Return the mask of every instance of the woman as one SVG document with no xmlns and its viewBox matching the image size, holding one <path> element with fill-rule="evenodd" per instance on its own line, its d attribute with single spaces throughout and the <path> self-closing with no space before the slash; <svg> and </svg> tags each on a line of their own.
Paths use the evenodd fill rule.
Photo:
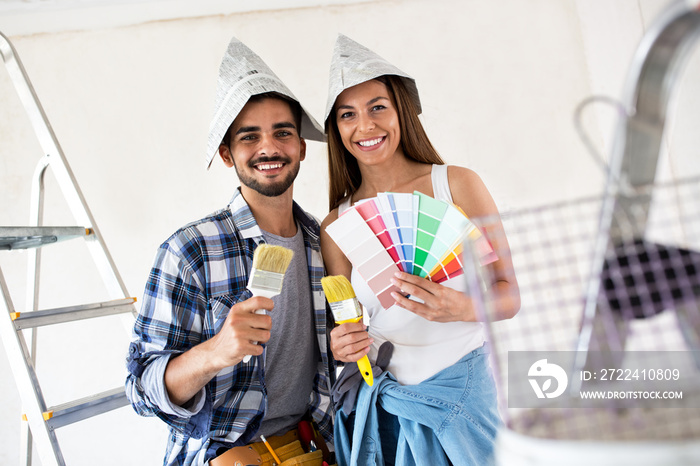
<svg viewBox="0 0 700 466">
<path fill-rule="evenodd" d="M 341 440 L 347 432 L 336 433 L 336 448 L 346 462 L 372 463 L 381 457 L 387 463 L 423 463 L 420 452 L 430 455 L 431 464 L 484 464 L 491 453 L 493 440 L 499 423 L 494 386 L 489 370 L 483 329 L 477 318 L 474 303 L 464 292 L 463 280 L 453 279 L 437 284 L 407 273 L 398 273 L 392 282 L 410 298 L 394 292 L 396 304 L 384 310 L 369 288 L 324 229 L 355 202 L 386 192 L 412 193 L 416 191 L 459 206 L 471 220 L 498 217 L 498 211 L 487 189 L 477 174 L 466 168 L 445 165 L 428 139 L 418 118 L 421 108 L 414 80 L 366 48 L 341 35 L 336 43 L 331 71 L 329 100 L 325 116 L 328 141 L 330 184 L 329 201 L 331 211 L 322 224 L 322 250 L 328 275 L 346 275 L 370 318 L 369 329 L 361 323 L 346 324 L 336 327 L 331 334 L 331 348 L 336 359 L 347 363 L 356 361 L 367 354 L 374 362 L 379 346 L 387 340 L 394 344 L 394 352 L 380 387 L 360 388 L 353 436 L 363 435 L 363 440 L 345 446 Z M 489 295 L 494 297 L 495 320 L 510 318 L 516 314 L 521 304 L 507 244 L 500 221 L 479 225 L 500 258 L 488 266 Z M 351 429 L 343 422 L 353 417 L 350 413 L 339 413 L 335 430 Z M 366 441 L 368 435 L 380 438 L 381 447 Z M 368 432 L 378 426 L 383 432 Z M 381 406 L 376 413 L 372 402 Z"/>
</svg>

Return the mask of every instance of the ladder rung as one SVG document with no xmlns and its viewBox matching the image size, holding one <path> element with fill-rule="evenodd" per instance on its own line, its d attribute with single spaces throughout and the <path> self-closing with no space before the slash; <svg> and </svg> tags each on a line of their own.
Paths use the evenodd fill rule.
<svg viewBox="0 0 700 466">
<path fill-rule="evenodd" d="M 114 389 L 93 395 L 77 400 L 48 408 L 44 416 L 48 425 L 54 429 L 61 427 L 119 408 L 128 404 L 128 400 L 125 394 L 124 387 Z"/>
<path fill-rule="evenodd" d="M 12 227 L 0 227 L 0 250 L 24 249 L 40 247 L 44 245 L 75 238 L 88 236 L 93 233 L 92 229 L 79 226 L 56 226 L 36 227 L 14 226 Z"/>
<path fill-rule="evenodd" d="M 101 303 L 83 305 L 52 309 L 19 313 L 14 313 L 13 319 L 16 329 L 19 330 L 75 321 L 118 314 L 130 312 L 134 311 L 133 304 L 137 298 L 124 298 Z"/>
</svg>

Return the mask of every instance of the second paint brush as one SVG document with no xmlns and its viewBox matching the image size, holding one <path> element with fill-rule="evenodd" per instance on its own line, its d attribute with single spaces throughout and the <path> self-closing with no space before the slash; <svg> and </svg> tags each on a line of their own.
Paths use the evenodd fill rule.
<svg viewBox="0 0 700 466">
<path fill-rule="evenodd" d="M 351 323 L 362 321 L 362 309 L 357 299 L 353 288 L 349 280 L 343 275 L 329 276 L 321 278 L 321 283 L 325 294 L 331 308 L 336 324 Z M 366 355 L 356 362 L 363 378 L 369 386 L 373 386 L 373 375 L 371 365 Z"/>
</svg>

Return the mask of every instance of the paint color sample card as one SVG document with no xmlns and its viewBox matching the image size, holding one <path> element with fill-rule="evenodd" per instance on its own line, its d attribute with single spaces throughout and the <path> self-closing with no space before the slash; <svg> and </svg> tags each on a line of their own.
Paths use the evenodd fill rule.
<svg viewBox="0 0 700 466">
<path fill-rule="evenodd" d="M 360 213 L 354 207 L 346 211 L 335 221 L 326 227 L 326 231 L 346 256 L 377 297 L 380 303 L 385 309 L 391 307 L 395 302 L 390 293 L 393 291 L 400 292 L 390 281 L 391 277 L 399 270 L 396 264 L 370 227 L 366 224 Z"/>
<path fill-rule="evenodd" d="M 397 228 L 397 233 L 400 239 L 400 245 L 403 255 L 404 270 L 408 273 L 414 274 L 413 259 L 415 254 L 414 247 L 415 243 L 416 217 L 414 213 L 414 208 L 415 200 L 413 194 L 403 193 L 384 193 L 389 201 L 392 208 L 391 213 Z"/>
<path fill-rule="evenodd" d="M 399 290 L 390 284 L 390 279 L 396 271 L 402 270 L 439 283 L 463 273 L 463 254 L 464 240 L 468 240 L 476 257 L 483 266 L 498 259 L 487 239 L 459 207 L 417 192 L 412 193 L 380 193 L 374 198 L 361 200 L 350 208 L 325 230 L 330 235 L 370 287 L 385 308 L 394 304 L 389 292 Z"/>
<path fill-rule="evenodd" d="M 384 247 L 398 268 L 403 271 L 399 254 L 396 246 L 393 242 L 390 234 L 381 215 L 375 197 L 364 201 L 355 205 L 354 209 L 358 211 L 366 223 Z"/>
<path fill-rule="evenodd" d="M 456 248 L 448 253 L 441 261 L 440 263 L 436 265 L 430 273 L 430 280 L 434 282 L 439 283 L 448 279 L 453 278 L 463 273 L 463 266 L 462 257 L 463 245 L 460 243 Z"/>
<path fill-rule="evenodd" d="M 477 258 L 479 258 L 481 265 L 486 265 L 495 261 L 498 260 L 498 256 L 486 237 L 481 232 L 478 228 L 475 228 L 469 232 L 468 237 L 471 241 Z"/>
<path fill-rule="evenodd" d="M 395 205 L 392 198 L 385 193 L 379 193 L 375 201 L 380 214 L 383 220 L 391 241 L 394 246 L 399 258 L 399 263 L 397 264 L 401 270 L 406 271 L 413 270 L 407 268 L 408 266 L 409 260 L 412 261 L 412 254 L 410 259 L 407 258 L 406 254 L 396 222 L 395 213 Z"/>
<path fill-rule="evenodd" d="M 426 268 L 426 262 L 428 262 L 430 251 L 433 244 L 441 222 L 447 208 L 448 204 L 418 192 L 413 193 L 419 197 L 419 204 L 416 235 L 414 264 L 414 274 L 423 277 L 427 277 L 432 266 Z M 415 273 L 416 266 L 419 273 Z"/>
<path fill-rule="evenodd" d="M 428 276 L 432 275 L 432 270 L 436 265 L 440 265 L 443 259 L 462 242 L 468 231 L 473 225 L 458 209 L 451 205 L 448 205 L 440 222 L 427 257 L 423 266 L 423 270 L 428 271 Z"/>
</svg>

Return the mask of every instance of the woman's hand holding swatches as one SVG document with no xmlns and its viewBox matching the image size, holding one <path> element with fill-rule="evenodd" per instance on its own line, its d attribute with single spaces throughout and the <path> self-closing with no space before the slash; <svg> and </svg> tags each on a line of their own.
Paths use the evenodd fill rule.
<svg viewBox="0 0 700 466">
<path fill-rule="evenodd" d="M 441 322 L 453 322 L 460 321 L 475 322 L 477 318 L 472 299 L 463 293 L 421 277 L 403 272 L 398 272 L 391 282 L 403 292 L 413 297 L 421 299 L 423 303 L 407 298 L 396 292 L 392 293 L 392 297 L 396 300 L 396 304 L 430 321 Z"/>
</svg>

